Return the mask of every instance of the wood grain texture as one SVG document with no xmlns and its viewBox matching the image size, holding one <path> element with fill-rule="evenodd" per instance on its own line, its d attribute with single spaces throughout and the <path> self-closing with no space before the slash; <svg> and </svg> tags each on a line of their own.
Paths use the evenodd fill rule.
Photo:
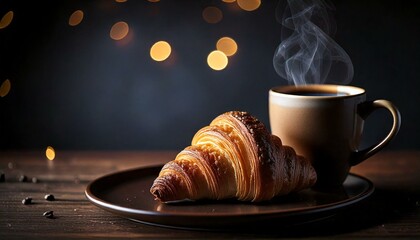
<svg viewBox="0 0 420 240">
<path fill-rule="evenodd" d="M 231 229 L 225 232 L 213 232 L 193 231 L 156 227 L 130 221 L 95 207 L 85 198 L 84 191 L 89 182 L 102 175 L 130 168 L 162 164 L 173 159 L 177 152 L 82 152 L 76 151 L 58 152 L 54 161 L 47 160 L 43 152 L 0 152 L 0 171 L 5 174 L 5 182 L 0 182 L 0 239 L 57 239 L 106 238 L 110 239 L 141 238 L 254 238 L 289 237 L 326 238 L 337 237 L 347 239 L 362 238 L 420 238 L 420 151 L 383 152 L 352 168 L 352 172 L 366 177 L 372 181 L 376 188 L 374 195 L 366 201 L 332 218 L 305 226 L 271 229 L 262 231 L 258 229 Z M 44 211 L 54 210 L 55 219 L 49 219 L 43 216 Z M 22 204 L 22 199 L 29 196 L 33 198 L 33 204 L 27 205 Z M 56 201 L 45 201 L 44 196 L 49 193 L 55 195 Z M 19 182 L 18 177 L 23 174 L 28 177 L 29 182 Z M 32 177 L 39 179 L 37 183 L 30 182 Z"/>
</svg>

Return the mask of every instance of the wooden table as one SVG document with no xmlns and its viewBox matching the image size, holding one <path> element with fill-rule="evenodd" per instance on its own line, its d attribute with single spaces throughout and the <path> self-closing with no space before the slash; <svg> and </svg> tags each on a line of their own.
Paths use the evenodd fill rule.
<svg viewBox="0 0 420 240">
<path fill-rule="evenodd" d="M 91 204 L 84 195 L 84 190 L 89 182 L 105 174 L 136 167 L 161 164 L 172 159 L 177 152 L 86 152 L 76 151 L 62 152 L 58 151 L 55 160 L 51 161 L 46 159 L 44 152 L 0 152 L 0 172 L 5 173 L 5 181 L 0 183 L 0 239 L 26 239 L 97 238 L 224 238 L 258 238 L 287 237 L 328 238 L 335 237 L 352 239 L 357 238 L 420 238 L 420 151 L 382 152 L 363 163 L 353 168 L 352 172 L 366 177 L 374 183 L 376 189 L 373 195 L 357 207 L 339 214 L 327 220 L 294 228 L 280 230 L 276 229 L 261 232 L 242 230 L 219 232 L 192 231 L 150 226 L 125 219 L 103 210 Z M 55 219 L 44 218 L 43 213 L 50 210 L 54 211 Z M 33 204 L 23 205 L 22 200 L 29 196 L 33 198 Z M 50 193 L 55 196 L 56 201 L 45 201 L 44 196 Z M 28 182 L 19 182 L 20 175 L 27 176 Z M 39 182 L 33 183 L 32 178 L 36 178 Z"/>
</svg>

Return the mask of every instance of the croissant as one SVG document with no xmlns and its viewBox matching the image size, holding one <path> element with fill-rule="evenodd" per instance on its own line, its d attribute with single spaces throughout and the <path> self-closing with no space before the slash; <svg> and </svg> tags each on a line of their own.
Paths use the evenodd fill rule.
<svg viewBox="0 0 420 240">
<path fill-rule="evenodd" d="M 279 137 L 270 134 L 264 125 L 257 119 L 247 112 L 231 111 L 217 116 L 209 125 L 202 128 L 194 135 L 191 145 L 182 150 L 173 160 L 165 164 L 151 186 L 150 192 L 154 195 L 155 199 L 164 202 L 177 201 L 187 199 L 193 200 L 206 199 L 212 199 L 216 200 L 234 198 L 241 201 L 259 202 L 272 199 L 274 196 L 285 195 L 291 192 L 311 187 L 316 182 L 317 176 L 315 171 L 310 162 L 303 157 L 296 154 L 293 148 L 283 145 Z"/>
</svg>

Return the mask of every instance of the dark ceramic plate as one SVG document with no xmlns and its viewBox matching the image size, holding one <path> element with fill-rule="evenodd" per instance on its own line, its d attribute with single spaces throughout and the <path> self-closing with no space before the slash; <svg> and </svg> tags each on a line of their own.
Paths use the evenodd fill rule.
<svg viewBox="0 0 420 240">
<path fill-rule="evenodd" d="M 85 193 L 89 201 L 101 208 L 128 219 L 139 222 L 166 227 L 196 229 L 222 229 L 260 225 L 261 226 L 279 226 L 303 224 L 331 217 L 340 211 L 365 199 L 373 193 L 375 187 L 368 179 L 352 174 L 348 176 L 341 188 L 327 191 L 308 189 L 282 197 L 278 197 L 270 201 L 261 203 L 244 203 L 233 200 L 219 201 L 199 201 L 193 202 L 163 203 L 156 201 L 149 191 L 153 181 L 159 173 L 161 166 L 141 168 L 118 172 L 101 177 L 91 182 L 87 187 Z"/>
</svg>

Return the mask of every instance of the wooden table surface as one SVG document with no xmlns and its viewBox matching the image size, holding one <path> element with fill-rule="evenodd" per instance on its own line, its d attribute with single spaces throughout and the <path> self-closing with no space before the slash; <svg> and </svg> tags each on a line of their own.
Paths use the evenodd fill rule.
<svg viewBox="0 0 420 240">
<path fill-rule="evenodd" d="M 103 210 L 90 203 L 84 195 L 84 190 L 89 182 L 105 174 L 131 168 L 161 164 L 171 160 L 177 152 L 93 152 L 73 151 L 63 152 L 57 151 L 54 161 L 47 160 L 44 152 L 0 152 L 0 172 L 4 173 L 5 181 L 0 183 L 0 239 L 43 239 L 50 238 L 54 239 L 107 238 L 121 239 L 128 238 L 274 238 L 282 237 L 289 238 L 359 238 L 420 238 L 420 151 L 383 151 L 350 170 L 371 180 L 375 186 L 375 193 L 362 203 L 329 219 L 297 227 L 259 231 L 250 229 L 216 232 L 183 230 L 151 226 L 131 221 Z M 22 204 L 22 200 L 28 196 L 32 197 L 34 203 L 27 205 Z M 53 210 L 55 218 L 51 219 L 44 217 L 43 212 Z M 57 200 L 47 202 L 44 198 L 45 194 L 53 194 Z M 19 181 L 20 175 L 25 175 L 29 181 L 23 182 Z M 36 178 L 39 182 L 33 183 L 32 178 Z"/>
</svg>

